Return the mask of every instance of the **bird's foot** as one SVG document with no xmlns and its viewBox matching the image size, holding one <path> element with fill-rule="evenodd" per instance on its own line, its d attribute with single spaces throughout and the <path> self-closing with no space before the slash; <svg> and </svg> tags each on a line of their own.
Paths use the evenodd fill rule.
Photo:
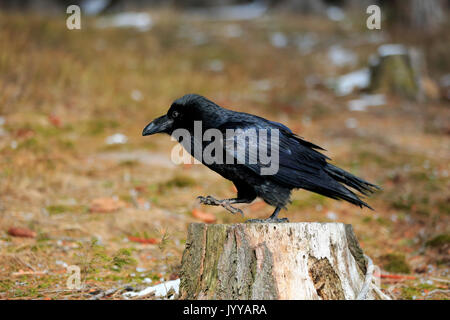
<svg viewBox="0 0 450 320">
<path fill-rule="evenodd" d="M 245 221 L 245 223 L 289 223 L 289 222 L 288 218 L 270 218 L 270 217 L 266 219 L 250 219 Z"/>
<path fill-rule="evenodd" d="M 209 196 L 206 197 L 200 196 L 196 198 L 200 201 L 200 203 L 207 205 L 221 206 L 233 214 L 240 213 L 243 217 L 243 213 L 242 210 L 234 207 L 230 204 L 228 199 L 220 200 L 213 198 L 215 197 Z"/>
</svg>

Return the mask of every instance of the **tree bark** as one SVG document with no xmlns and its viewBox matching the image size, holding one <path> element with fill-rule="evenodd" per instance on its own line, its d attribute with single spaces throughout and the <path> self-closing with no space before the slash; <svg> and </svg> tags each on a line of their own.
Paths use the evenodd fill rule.
<svg viewBox="0 0 450 320">
<path fill-rule="evenodd" d="M 212 225 L 194 223 L 189 226 L 186 247 L 182 257 L 180 295 L 180 299 L 334 299 L 355 299 L 363 286 L 366 270 L 366 260 L 351 226 L 340 223 L 306 223 L 256 224 Z M 367 298 L 372 299 L 379 297 L 370 289 Z"/>
<path fill-rule="evenodd" d="M 416 31 L 423 32 L 433 32 L 439 29 L 444 23 L 448 8 L 448 5 L 445 0 L 410 0 L 406 1 L 402 0 L 395 0 L 386 4 L 392 8 L 392 19 L 395 23 L 399 23 Z"/>
</svg>

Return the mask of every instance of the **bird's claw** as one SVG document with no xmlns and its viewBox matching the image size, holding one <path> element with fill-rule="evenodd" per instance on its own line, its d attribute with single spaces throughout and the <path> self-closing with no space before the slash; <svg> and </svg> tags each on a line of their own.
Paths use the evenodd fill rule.
<svg viewBox="0 0 450 320">
<path fill-rule="evenodd" d="M 233 207 L 229 202 L 228 200 L 220 200 L 213 198 L 215 197 L 210 196 L 202 197 L 204 196 L 200 196 L 196 198 L 200 201 L 200 203 L 207 205 L 221 206 L 233 214 L 240 213 L 243 217 L 243 212 L 241 209 Z"/>
<path fill-rule="evenodd" d="M 196 198 L 200 201 L 200 203 L 207 205 L 213 205 L 217 206 L 221 205 L 220 200 L 218 200 L 211 196 L 203 197 L 204 196 L 200 196 Z"/>
<path fill-rule="evenodd" d="M 244 216 L 243 211 L 241 209 L 237 208 L 236 208 L 232 206 L 227 202 L 224 202 L 222 205 L 222 207 L 229 211 L 230 213 L 234 214 L 238 213 L 242 216 Z"/>
</svg>

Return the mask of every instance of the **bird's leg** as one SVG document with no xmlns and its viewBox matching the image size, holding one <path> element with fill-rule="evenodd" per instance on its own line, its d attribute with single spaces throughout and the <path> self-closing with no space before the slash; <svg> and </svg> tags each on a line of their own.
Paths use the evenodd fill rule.
<svg viewBox="0 0 450 320">
<path fill-rule="evenodd" d="M 243 211 L 239 209 L 232 206 L 231 205 L 231 204 L 244 203 L 249 203 L 253 201 L 253 198 L 252 200 L 243 198 L 236 198 L 219 200 L 214 198 L 215 197 L 210 196 L 202 197 L 204 196 L 200 196 L 196 198 L 203 204 L 208 205 L 221 206 L 233 214 L 240 213 L 243 217 Z"/>
<path fill-rule="evenodd" d="M 265 219 L 250 219 L 245 222 L 248 223 L 286 223 L 290 221 L 286 218 L 278 218 L 278 215 L 281 209 L 281 207 L 277 207 L 273 213 L 269 218 Z"/>
</svg>

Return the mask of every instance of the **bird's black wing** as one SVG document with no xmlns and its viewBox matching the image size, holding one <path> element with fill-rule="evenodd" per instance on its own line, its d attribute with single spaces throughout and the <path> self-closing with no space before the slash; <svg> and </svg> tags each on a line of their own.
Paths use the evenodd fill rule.
<svg viewBox="0 0 450 320">
<path fill-rule="evenodd" d="M 253 119 L 245 116 L 245 120 L 227 122 L 219 128 L 224 136 L 224 152 L 238 161 L 237 162 L 243 164 L 255 173 L 273 181 L 287 188 L 301 188 L 336 199 L 343 199 L 360 206 L 368 206 L 354 193 L 339 182 L 345 182 L 336 178 L 329 172 L 333 170 L 327 162 L 328 158 L 317 150 L 322 148 L 297 136 L 288 128 L 282 124 L 257 117 Z M 267 170 L 271 166 L 260 158 L 260 151 L 264 154 L 264 150 L 271 150 L 278 153 L 278 161 L 272 165 L 279 170 Z M 361 184 L 355 183 L 347 185 L 363 192 L 371 190 L 369 186 L 374 186 L 346 172 L 350 176 L 356 178 Z M 255 145 L 249 137 L 253 136 L 257 131 L 258 148 L 250 147 Z M 267 140 L 261 139 L 260 130 L 267 130 Z M 278 135 L 279 144 L 271 144 L 271 137 Z M 230 129 L 234 130 L 234 135 L 226 134 Z M 271 156 L 272 161 L 276 161 L 276 157 Z"/>
</svg>

